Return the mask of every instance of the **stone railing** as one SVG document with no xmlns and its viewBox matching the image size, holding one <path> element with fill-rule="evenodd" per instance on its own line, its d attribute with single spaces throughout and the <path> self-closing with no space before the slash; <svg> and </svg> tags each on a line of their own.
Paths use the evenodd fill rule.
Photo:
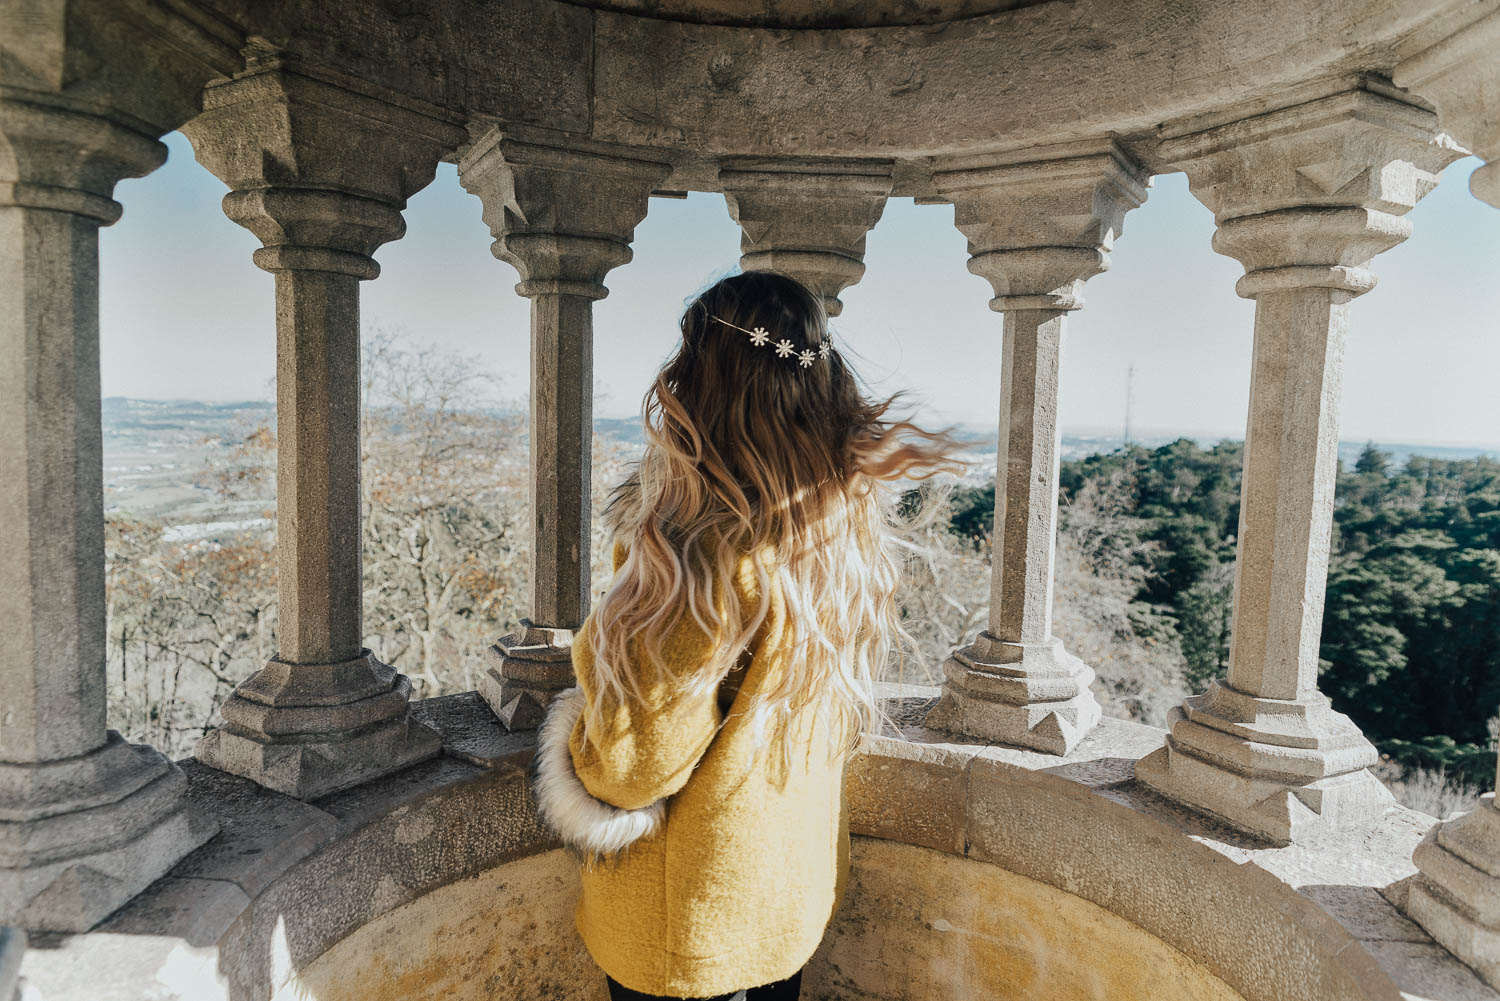
<svg viewBox="0 0 1500 1001">
<path fill-rule="evenodd" d="M 850 881 L 842 904 L 804 980 L 808 998 L 1150 997 L 1157 1001 L 1497 1001 L 1500 997 L 1403 916 L 1392 901 L 1413 871 L 1410 853 L 1434 820 L 1393 805 L 1373 827 L 1358 836 L 1279 848 L 1255 841 L 1164 799 L 1133 778 L 1134 762 L 1162 747 L 1164 731 L 1108 718 L 1063 756 L 953 738 L 919 725 L 939 691 L 908 687 L 886 703 L 901 730 L 868 739 L 849 765 L 845 796 L 853 839 Z M 20 966 L 28 996 L 57 1001 L 269 999 L 484 999 L 495 995 L 602 998 L 602 980 L 572 926 L 577 864 L 537 824 L 525 777 L 535 732 L 508 732 L 475 692 L 413 703 L 412 714 L 442 736 L 442 755 L 364 786 L 306 802 L 187 761 L 191 802 L 219 824 L 220 834 L 90 933 L 41 935 Z M 6 940 L 0 938 L 0 985 L 7 967 Z M 1045 974 L 1048 992 L 1026 993 Z"/>
</svg>

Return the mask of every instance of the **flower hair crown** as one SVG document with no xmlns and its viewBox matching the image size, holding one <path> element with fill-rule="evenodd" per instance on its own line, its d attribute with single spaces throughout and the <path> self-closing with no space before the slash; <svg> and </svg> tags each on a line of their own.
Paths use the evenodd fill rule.
<svg viewBox="0 0 1500 1001">
<path fill-rule="evenodd" d="M 815 352 L 812 348 L 803 349 L 799 352 L 788 338 L 782 338 L 773 345 L 778 358 L 794 358 L 802 368 L 810 368 L 816 359 L 828 359 L 832 349 L 832 341 L 825 336 L 820 342 Z M 710 314 L 709 318 L 748 335 L 753 346 L 760 347 L 770 345 L 771 334 L 763 327 L 749 329 L 742 327 L 716 316 Z"/>
</svg>

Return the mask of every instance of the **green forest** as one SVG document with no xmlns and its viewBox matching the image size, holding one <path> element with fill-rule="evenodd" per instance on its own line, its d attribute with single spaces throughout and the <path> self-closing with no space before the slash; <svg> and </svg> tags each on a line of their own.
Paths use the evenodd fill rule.
<svg viewBox="0 0 1500 1001">
<path fill-rule="evenodd" d="M 1500 701 L 1500 462 L 1486 457 L 1458 460 L 1412 457 L 1401 467 L 1371 444 L 1351 468 L 1340 465 L 1320 658 L 1321 688 L 1383 752 L 1406 767 L 1439 768 L 1455 778 L 1486 789 L 1495 776 L 1494 721 Z M 1130 616 L 1140 632 L 1177 640 L 1186 663 L 1187 683 L 1197 691 L 1228 669 L 1242 443 L 1225 441 L 1206 450 L 1187 438 L 1153 449 L 1134 446 L 1061 464 L 1061 493 L 1065 530 L 1070 499 L 1106 484 L 1122 498 L 1109 545 L 1140 566 Z M 994 487 L 961 489 L 952 500 L 952 532 L 977 539 L 988 535 L 993 517 Z"/>
</svg>

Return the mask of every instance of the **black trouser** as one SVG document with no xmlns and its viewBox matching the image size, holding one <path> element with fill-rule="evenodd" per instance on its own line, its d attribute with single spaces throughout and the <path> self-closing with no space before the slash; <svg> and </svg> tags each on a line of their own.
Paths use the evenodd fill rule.
<svg viewBox="0 0 1500 1001">
<path fill-rule="evenodd" d="M 800 994 L 800 970 L 784 980 L 735 992 L 702 999 L 686 999 L 686 1001 L 798 1001 Z M 684 1001 L 666 996 L 644 994 L 625 987 L 606 975 L 611 1001 Z"/>
</svg>

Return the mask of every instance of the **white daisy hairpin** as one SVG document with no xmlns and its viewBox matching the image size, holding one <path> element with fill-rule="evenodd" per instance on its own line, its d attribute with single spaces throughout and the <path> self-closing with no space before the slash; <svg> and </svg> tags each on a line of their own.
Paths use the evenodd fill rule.
<svg viewBox="0 0 1500 1001">
<path fill-rule="evenodd" d="M 811 348 L 797 350 L 789 338 L 780 338 L 772 346 L 771 334 L 766 328 L 758 326 L 752 329 L 745 328 L 716 316 L 710 314 L 708 318 L 749 335 L 750 343 L 756 347 L 773 346 L 778 358 L 791 358 L 802 368 L 810 368 L 817 359 L 828 359 L 832 350 L 832 342 L 826 335 L 819 343 L 815 350 Z"/>
</svg>

